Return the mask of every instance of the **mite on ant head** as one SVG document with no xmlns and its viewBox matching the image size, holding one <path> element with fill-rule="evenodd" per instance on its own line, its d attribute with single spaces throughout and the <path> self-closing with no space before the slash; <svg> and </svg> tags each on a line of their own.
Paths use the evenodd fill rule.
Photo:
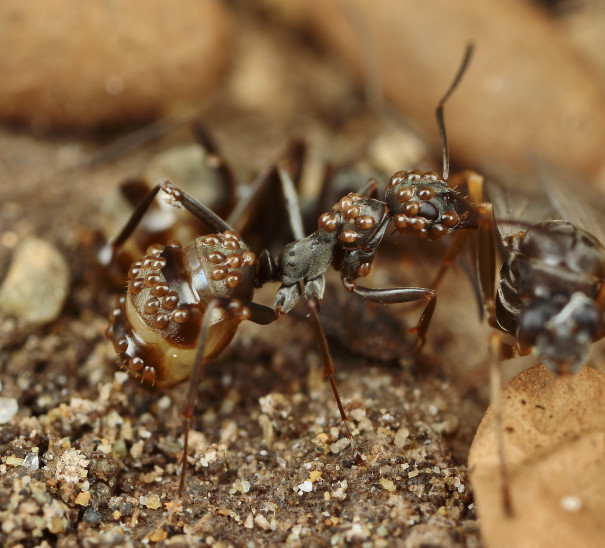
<svg viewBox="0 0 605 548">
<path fill-rule="evenodd" d="M 156 186 L 138 206 L 121 232 L 106 248 L 103 257 L 108 264 L 128 239 L 160 191 L 172 205 L 184 208 L 217 232 L 200 237 L 184 247 L 178 242 L 151 246 L 144 257 L 131 265 L 127 292 L 112 311 L 107 332 L 127 371 L 144 382 L 158 386 L 169 386 L 190 378 L 184 411 L 184 451 L 178 493 L 182 497 L 185 485 L 189 428 L 204 363 L 218 355 L 229 343 L 243 319 L 266 325 L 291 309 L 304 293 L 321 351 L 325 374 L 329 380 L 348 436 L 352 438 L 347 417 L 336 387 L 334 368 L 318 311 L 324 288 L 324 273 L 331 266 L 341 271 L 343 283 L 348 290 L 367 301 L 387 304 L 423 300 L 428 301 L 416 328 L 418 339 L 416 351 L 421 349 L 435 305 L 435 292 L 431 289 L 403 287 L 379 289 L 358 286 L 354 280 L 369 273 L 376 248 L 381 242 L 389 220 L 393 218 L 399 231 L 411 231 L 422 237 L 437 238 L 453 230 L 475 227 L 476 220 L 472 207 L 446 183 L 449 165 L 442 114 L 443 104 L 461 78 L 472 52 L 470 47 L 452 85 L 438 105 L 437 114 L 443 146 L 444 172 L 441 178 L 436 173 L 400 172 L 392 177 L 386 191 L 386 202 L 376 199 L 376 183 L 371 182 L 363 193 L 346 195 L 327 213 L 320 216 L 318 230 L 305 238 L 294 186 L 285 168 L 271 168 L 259 179 L 267 180 L 279 175 L 295 240 L 286 246 L 276 262 L 266 250 L 256 256 L 229 223 L 169 182 Z M 252 302 L 254 289 L 272 281 L 281 282 L 273 309 Z"/>
<path fill-rule="evenodd" d="M 518 354 L 534 353 L 555 375 L 575 374 L 586 361 L 590 345 L 605 335 L 605 249 L 600 216 L 594 209 L 595 196 L 582 203 L 578 202 L 578 189 L 564 188 L 560 173 L 548 170 L 534 160 L 543 189 L 540 195 L 531 196 L 519 191 L 507 191 L 494 184 L 486 185 L 486 193 L 495 213 L 495 220 L 487 206 L 483 209 L 480 224 L 481 241 L 478 258 L 479 283 L 483 294 L 488 323 L 497 330 L 490 339 L 492 375 L 492 395 L 501 474 L 503 509 L 508 516 L 513 512 L 505 454 L 501 388 L 501 362 Z M 495 237 L 499 240 L 502 262 L 496 286 Z M 588 231 L 599 231 L 599 238 Z"/>
</svg>

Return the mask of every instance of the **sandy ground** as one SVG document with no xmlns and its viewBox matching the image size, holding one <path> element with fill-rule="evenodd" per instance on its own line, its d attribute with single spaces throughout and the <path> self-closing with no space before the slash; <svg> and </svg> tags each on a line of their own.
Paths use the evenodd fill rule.
<svg viewBox="0 0 605 548">
<path fill-rule="evenodd" d="M 206 369 L 196 407 L 185 497 L 181 504 L 176 496 L 182 449 L 182 405 L 187 384 L 165 391 L 144 389 L 117 368 L 113 347 L 103 336 L 109 310 L 120 290 L 110 283 L 95 257 L 108 218 L 100 204 L 111 198 L 123 179 L 140 174 L 160 152 L 194 141 L 187 123 L 151 142 L 109 155 L 107 145 L 128 131 L 74 137 L 71 133 L 36 135 L 20 127 L 0 129 L 0 163 L 4 171 L 0 188 L 0 269 L 6 273 L 14 249 L 30 234 L 46 240 L 63 253 L 70 270 L 69 293 L 59 317 L 37 328 L 9 315 L 0 316 L 1 412 L 10 414 L 16 400 L 17 414 L 0 428 L 0 541 L 6 546 L 144 545 L 278 546 L 481 546 L 479 530 L 466 464 L 469 446 L 488 402 L 485 363 L 489 330 L 479 322 L 473 290 L 462 270 L 455 269 L 444 282 L 426 347 L 417 361 L 412 360 L 413 336 L 407 333 L 421 311 L 416 305 L 371 308 L 347 295 L 336 276 L 330 276 L 322 314 L 336 366 L 338 384 L 354 433 L 354 445 L 347 439 L 328 383 L 323 378 L 317 343 L 302 306 L 270 326 L 242 325 L 232 345 Z M 284 30 L 277 33 L 285 60 L 295 59 L 297 70 L 280 77 L 289 100 L 264 112 L 241 90 L 254 88 L 249 66 L 272 67 L 271 45 L 262 39 L 268 28 L 257 22 L 242 33 L 241 64 L 201 116 L 244 183 L 281 155 L 292 138 L 303 136 L 310 148 L 303 193 L 305 203 L 315 201 L 323 163 L 328 158 L 337 167 L 370 156 L 389 165 L 389 152 L 439 171 L 441 158 L 430 154 L 421 140 L 370 110 L 338 65 Z M 425 285 L 438 267 L 442 246 L 386 237 L 369 282 L 378 287 Z M 275 286 L 262 289 L 259 301 L 271 305 Z M 376 156 L 376 143 L 390 143 Z"/>
</svg>

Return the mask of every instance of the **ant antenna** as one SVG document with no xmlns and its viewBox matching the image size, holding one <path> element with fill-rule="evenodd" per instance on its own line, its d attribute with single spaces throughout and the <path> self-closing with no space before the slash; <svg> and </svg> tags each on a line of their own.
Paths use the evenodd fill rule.
<svg viewBox="0 0 605 548">
<path fill-rule="evenodd" d="M 449 174 L 449 153 L 446 133 L 443 115 L 444 104 L 455 89 L 459 83 L 469 63 L 473 50 L 473 44 L 469 43 L 466 48 L 462 62 L 454 79 L 449 88 L 439 102 L 436 111 L 436 115 L 442 147 L 443 169 L 443 181 L 447 181 Z"/>
</svg>

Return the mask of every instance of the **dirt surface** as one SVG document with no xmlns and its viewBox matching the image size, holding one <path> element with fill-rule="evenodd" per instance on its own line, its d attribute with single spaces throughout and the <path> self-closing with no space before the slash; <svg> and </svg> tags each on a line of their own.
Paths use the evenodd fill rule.
<svg viewBox="0 0 605 548">
<path fill-rule="evenodd" d="M 422 310 L 417 306 L 369 307 L 348 297 L 337 277 L 331 275 L 321 315 L 330 339 L 341 396 L 351 420 L 354 446 L 346 437 L 329 384 L 323 378 L 318 346 L 303 306 L 268 327 L 244 323 L 230 347 L 206 368 L 193 421 L 186 493 L 182 503 L 176 497 L 182 450 L 182 406 L 187 384 L 163 391 L 145 389 L 116 368 L 116 352 L 103 336 L 109 311 L 119 291 L 96 261 L 104 225 L 116 226 L 100 204 L 112 199 L 121 181 L 141 174 L 159 153 L 194 141 L 189 123 L 180 123 L 151 142 L 129 146 L 124 131 L 75 137 L 69 133 L 37 135 L 24 128 L 0 129 L 0 276 L 6 272 L 15 249 L 30 234 L 43 239 L 61 251 L 69 266 L 70 290 L 60 316 L 37 328 L 14 316 L 0 315 L 0 415 L 10 417 L 0 428 L 0 542 L 6 546 L 197 545 L 228 546 L 286 545 L 291 546 L 481 546 L 481 540 L 466 465 L 468 449 L 488 402 L 485 363 L 489 330 L 479 322 L 473 290 L 461 269 L 445 279 L 426 347 L 417 361 L 412 359 L 413 336 L 407 333 Z M 440 169 L 441 162 L 418 137 L 368 108 L 362 96 L 338 63 L 323 53 L 306 34 L 295 33 L 262 11 L 237 13 L 238 42 L 231 74 L 199 114 L 243 184 L 282 155 L 292 139 L 304 137 L 309 149 L 302 190 L 303 205 L 316 201 L 324 166 L 328 161 L 338 169 L 370 158 L 383 180 L 396 168 Z M 438 267 L 443 245 L 386 237 L 368 284 L 379 287 L 426 285 Z M 276 287 L 261 289 L 258 301 L 271 306 Z"/>
</svg>

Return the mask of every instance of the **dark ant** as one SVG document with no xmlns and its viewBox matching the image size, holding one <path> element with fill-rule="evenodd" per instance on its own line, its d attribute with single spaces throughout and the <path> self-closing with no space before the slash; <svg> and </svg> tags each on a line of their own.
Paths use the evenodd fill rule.
<svg viewBox="0 0 605 548">
<path fill-rule="evenodd" d="M 395 230 L 402 234 L 411 233 L 419 237 L 434 240 L 462 229 L 476 229 L 478 217 L 474 207 L 447 183 L 449 172 L 449 156 L 443 114 L 443 106 L 458 84 L 470 60 L 473 48 L 468 45 L 461 65 L 450 87 L 438 104 L 436 115 L 442 144 L 443 172 L 441 177 L 436 173 L 417 170 L 395 172 L 385 189 L 385 201 L 377 200 L 377 183 L 372 181 L 359 193 L 350 193 L 332 207 L 332 211 L 323 213 L 318 220 L 318 230 L 306 237 L 300 232 L 297 240 L 287 245 L 278 259 L 277 277 L 282 283 L 275 302 L 277 312 L 288 313 L 301 297 L 301 282 L 307 302 L 320 302 L 324 286 L 323 275 L 331 265 L 340 272 L 343 285 L 349 291 L 368 301 L 383 304 L 391 304 L 423 300 L 428 302 L 415 329 L 418 338 L 415 353 L 419 352 L 425 342 L 426 334 L 436 303 L 436 294 L 433 289 L 413 288 L 372 289 L 358 285 L 354 280 L 369 275 L 374 258 L 375 250 L 381 242 L 389 221 L 393 220 Z M 481 178 L 472 172 L 466 172 L 458 176 L 458 184 L 465 182 L 474 187 Z"/>
<path fill-rule="evenodd" d="M 331 265 L 340 272 L 344 288 L 369 302 L 388 304 L 423 300 L 427 303 L 415 330 L 418 338 L 415 354 L 422 348 L 436 303 L 435 290 L 415 287 L 369 288 L 355 284 L 355 279 L 369 274 L 376 250 L 392 217 L 397 231 L 433 239 L 463 228 L 476 228 L 477 219 L 473 207 L 447 184 L 449 160 L 443 117 L 444 103 L 458 84 L 468 64 L 473 49 L 469 46 L 457 74 L 436 110 L 443 151 L 443 175 L 415 170 L 395 173 L 387 184 L 385 202 L 377 199 L 377 182 L 371 181 L 361 193 L 349 193 L 319 218 L 317 231 L 305 238 L 295 189 L 287 170 L 282 167 L 269 168 L 261 179 L 279 176 L 295 241 L 286 246 L 276 262 L 264 249 L 257 257 L 228 222 L 168 181 L 155 186 L 138 206 L 118 236 L 107 245 L 103 254 L 104 262 L 110 263 L 128 239 L 160 191 L 173 206 L 183 208 L 217 232 L 202 236 L 184 247 L 178 241 L 150 246 L 142 259 L 134 262 L 129 270 L 127 291 L 111 312 L 107 336 L 112 341 L 124 368 L 142 382 L 160 387 L 173 385 L 190 378 L 183 414 L 184 424 L 183 462 L 177 495 L 182 498 L 185 486 L 189 430 L 204 364 L 218 355 L 229 343 L 243 319 L 265 325 L 291 310 L 304 294 L 321 351 L 325 374 L 328 378 L 348 437 L 352 438 L 347 416 L 336 387 L 334 368 L 318 312 L 325 285 L 324 274 Z M 252 302 L 254 289 L 272 281 L 281 282 L 275 301 L 275 310 Z"/>
<path fill-rule="evenodd" d="M 507 192 L 495 185 L 486 186 L 489 202 L 496 212 L 495 218 L 486 204 L 482 210 L 480 223 L 481 242 L 478 248 L 478 275 L 488 323 L 498 331 L 489 339 L 492 370 L 492 401 L 494 406 L 501 474 L 503 509 L 508 516 L 513 514 L 505 455 L 501 391 L 502 377 L 501 362 L 514 356 L 534 353 L 555 375 L 575 374 L 586 360 L 590 345 L 605 336 L 605 248 L 599 239 L 586 230 L 591 204 L 587 202 L 576 207 L 577 216 L 572 213 L 575 198 L 561 186 L 558 173 L 540 173 L 546 196 L 529 197 L 519 192 Z M 496 237 L 500 243 L 502 262 L 496 289 Z"/>
</svg>

